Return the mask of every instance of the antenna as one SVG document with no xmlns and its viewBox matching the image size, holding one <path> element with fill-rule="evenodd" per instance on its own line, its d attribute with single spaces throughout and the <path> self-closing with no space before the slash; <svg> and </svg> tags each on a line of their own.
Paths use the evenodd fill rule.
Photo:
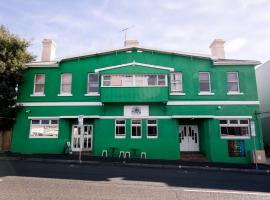
<svg viewBox="0 0 270 200">
<path fill-rule="evenodd" d="M 125 32 L 125 36 L 124 41 L 126 41 L 127 37 L 127 31 L 135 26 L 133 25 L 134 26 L 127 27 L 121 30 L 120 32 Z"/>
</svg>

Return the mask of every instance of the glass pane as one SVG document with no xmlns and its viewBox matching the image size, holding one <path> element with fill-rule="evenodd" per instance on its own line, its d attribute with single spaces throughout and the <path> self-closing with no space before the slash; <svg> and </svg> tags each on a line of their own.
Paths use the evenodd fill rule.
<svg viewBox="0 0 270 200">
<path fill-rule="evenodd" d="M 35 87 L 35 93 L 44 93 L 44 84 L 36 84 Z"/>
<path fill-rule="evenodd" d="M 210 83 L 208 82 L 200 82 L 200 91 L 203 92 L 210 92 Z"/>
<path fill-rule="evenodd" d="M 234 83 L 236 82 L 232 83 L 228 83 L 228 91 L 231 92 L 238 92 L 239 91 L 238 84 L 239 83 Z"/>
<path fill-rule="evenodd" d="M 156 124 L 158 122 L 155 120 L 148 120 L 147 123 L 150 124 Z"/>
<path fill-rule="evenodd" d="M 227 124 L 227 120 L 220 120 L 220 124 Z"/>
<path fill-rule="evenodd" d="M 227 74 L 227 78 L 228 82 L 238 82 L 238 73 L 236 72 L 228 72 Z"/>
<path fill-rule="evenodd" d="M 49 124 L 50 120 L 41 120 L 41 124 Z"/>
<path fill-rule="evenodd" d="M 116 127 L 116 135 L 125 135 L 125 127 L 123 126 L 118 126 L 120 127 Z"/>
<path fill-rule="evenodd" d="M 238 120 L 230 120 L 230 124 L 238 124 Z"/>
<path fill-rule="evenodd" d="M 148 84 L 147 80 L 147 76 L 141 75 L 135 75 L 135 86 L 147 86 Z"/>
<path fill-rule="evenodd" d="M 139 124 L 140 125 L 141 124 L 141 120 L 132 120 L 132 124 Z"/>
<path fill-rule="evenodd" d="M 202 72 L 200 73 L 199 74 L 199 80 L 201 81 L 205 81 L 209 82 L 210 78 L 210 74 L 208 73 Z"/>
<path fill-rule="evenodd" d="M 249 135 L 248 128 L 249 127 L 221 127 L 221 135 L 224 136 L 247 136 Z"/>
<path fill-rule="evenodd" d="M 172 72 L 171 77 L 172 82 L 181 80 L 182 78 L 182 73 L 178 72 L 174 73 L 173 74 Z"/>
<path fill-rule="evenodd" d="M 248 124 L 249 123 L 248 120 L 240 120 L 240 124 Z"/>
<path fill-rule="evenodd" d="M 98 92 L 99 84 L 99 78 L 98 74 L 89 74 L 88 77 L 88 92 L 91 92 L 89 93 L 93 92 L 97 93 Z"/>
<path fill-rule="evenodd" d="M 148 85 L 151 86 L 156 86 L 157 84 L 157 76 L 155 75 L 148 75 Z"/>
<path fill-rule="evenodd" d="M 125 124 L 125 120 L 116 120 L 116 124 Z"/>
<path fill-rule="evenodd" d="M 157 127 L 155 126 L 149 126 L 147 127 L 148 131 L 148 136 L 157 136 Z"/>
<path fill-rule="evenodd" d="M 62 91 L 60 92 L 65 93 L 71 93 L 71 85 L 69 84 L 66 84 L 62 85 Z"/>
<path fill-rule="evenodd" d="M 51 120 L 51 124 L 58 124 L 58 120 Z"/>
<path fill-rule="evenodd" d="M 71 84 L 71 78 L 72 80 L 71 75 L 72 74 L 62 74 L 62 79 L 61 77 L 62 81 L 62 84 Z"/>
<path fill-rule="evenodd" d="M 32 124 L 39 124 L 40 122 L 40 120 L 32 120 L 32 122 L 31 120 Z"/>
<path fill-rule="evenodd" d="M 45 74 L 36 74 L 35 77 L 35 83 L 38 84 L 44 84 L 45 82 Z"/>
<path fill-rule="evenodd" d="M 122 76 L 118 75 L 114 75 L 112 76 L 111 77 L 111 86 L 121 86 L 122 84 Z"/>
<path fill-rule="evenodd" d="M 126 75 L 122 76 L 122 86 L 133 86 L 133 76 L 131 75 Z"/>
<path fill-rule="evenodd" d="M 161 86 L 165 86 L 166 85 L 165 76 L 164 74 L 160 74 L 159 76 L 158 74 L 158 85 Z"/>
</svg>

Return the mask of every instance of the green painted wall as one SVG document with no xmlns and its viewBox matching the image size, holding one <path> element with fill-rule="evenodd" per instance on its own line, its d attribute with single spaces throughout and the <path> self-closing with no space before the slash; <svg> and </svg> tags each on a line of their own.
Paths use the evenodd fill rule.
<svg viewBox="0 0 270 200">
<path fill-rule="evenodd" d="M 193 101 L 214 100 L 253 101 L 258 100 L 256 87 L 254 66 L 213 66 L 212 61 L 207 59 L 145 51 L 140 53 L 134 49 L 132 53 L 117 52 L 89 57 L 66 60 L 61 62 L 59 67 L 53 68 L 29 68 L 24 71 L 24 84 L 19 87 L 20 94 L 18 98 L 20 102 L 103 102 L 103 106 L 44 106 L 24 107 L 19 114 L 13 130 L 11 151 L 22 153 L 62 153 L 65 143 L 71 140 L 71 126 L 76 123 L 76 119 L 61 119 L 67 116 L 77 116 L 82 114 L 86 116 L 111 116 L 110 119 L 97 118 L 86 122 L 93 125 L 94 130 L 93 141 L 93 155 L 101 155 L 102 150 L 112 146 L 116 147 L 118 151 L 123 150 L 128 151 L 134 147 L 146 152 L 149 159 L 161 159 L 176 160 L 180 158 L 178 131 L 178 126 L 182 124 L 197 123 L 199 127 L 200 141 L 200 150 L 210 161 L 223 162 L 246 163 L 250 162 L 249 151 L 253 148 L 251 139 L 245 139 L 247 158 L 232 158 L 228 156 L 227 140 L 220 138 L 218 119 L 203 119 L 192 121 L 185 119 L 174 119 L 165 117 L 176 115 L 202 115 L 225 116 L 251 116 L 256 123 L 257 132 L 256 143 L 258 149 L 262 149 L 260 126 L 255 114 L 260 108 L 256 105 L 214 105 L 204 106 L 200 105 L 186 106 L 166 106 L 166 101 Z M 183 85 L 185 96 L 170 96 L 170 82 L 169 72 L 165 70 L 134 66 L 124 67 L 101 72 L 101 74 L 157 73 L 166 73 L 168 77 L 168 87 L 132 88 L 100 88 L 100 96 L 85 96 L 87 89 L 87 74 L 92 73 L 99 68 L 128 63 L 133 61 L 160 66 L 171 67 L 178 71 L 183 73 Z M 114 139 L 114 119 L 123 116 L 123 109 L 124 105 L 149 105 L 149 116 L 166 116 L 158 120 L 158 139 L 146 139 L 146 120 L 142 119 L 142 139 L 130 139 L 130 119 L 127 119 L 126 139 Z M 44 117 L 48 116 L 61 117 L 59 127 L 59 137 L 55 139 L 29 139 L 30 117 Z M 198 96 L 198 90 L 199 86 L 198 75 L 202 70 L 211 72 L 212 91 L 216 94 L 209 96 Z M 227 95 L 226 72 L 239 71 L 240 89 L 243 95 Z M 45 97 L 32 97 L 34 77 L 35 73 L 46 73 Z M 60 78 L 62 73 L 72 73 L 72 96 L 66 97 L 58 96 L 60 88 Z M 31 113 L 25 113 L 28 109 Z"/>
</svg>

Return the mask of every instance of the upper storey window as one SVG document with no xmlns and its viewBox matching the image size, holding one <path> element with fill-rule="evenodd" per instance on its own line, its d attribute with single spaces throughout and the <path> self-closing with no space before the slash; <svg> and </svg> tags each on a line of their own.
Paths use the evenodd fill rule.
<svg viewBox="0 0 270 200">
<path fill-rule="evenodd" d="M 167 76 L 164 74 L 145 74 L 135 75 L 130 74 L 126 75 L 103 75 L 102 78 L 102 86 L 105 87 L 142 87 L 161 86 L 167 86 Z"/>
<path fill-rule="evenodd" d="M 199 85 L 200 93 L 211 93 L 211 88 L 210 73 L 208 72 L 200 72 L 199 75 Z"/>
<path fill-rule="evenodd" d="M 72 87 L 72 74 L 70 73 L 64 73 L 66 74 L 62 74 L 61 77 L 61 86 L 60 91 L 61 89 L 60 94 L 63 95 L 71 95 Z"/>
<path fill-rule="evenodd" d="M 236 93 L 240 93 L 239 83 L 238 72 L 227 72 L 227 82 L 228 90 L 228 94 L 233 93 L 231 94 Z"/>
<path fill-rule="evenodd" d="M 171 92 L 174 93 L 182 93 L 183 91 L 182 77 L 182 73 L 180 72 L 173 72 L 175 73 L 171 73 Z"/>
<path fill-rule="evenodd" d="M 34 94 L 32 95 L 39 96 L 44 96 L 44 91 L 45 87 L 44 89 L 45 83 L 45 74 L 35 74 L 34 87 Z"/>
<path fill-rule="evenodd" d="M 95 73 L 89 73 L 88 76 L 88 88 L 87 90 L 88 94 L 98 94 L 99 92 L 99 74 Z"/>
</svg>

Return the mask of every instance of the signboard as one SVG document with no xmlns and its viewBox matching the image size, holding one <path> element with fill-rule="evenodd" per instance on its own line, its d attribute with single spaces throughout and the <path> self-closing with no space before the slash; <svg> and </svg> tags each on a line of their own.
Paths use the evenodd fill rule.
<svg viewBox="0 0 270 200">
<path fill-rule="evenodd" d="M 250 121 L 250 124 L 251 136 L 255 137 L 256 135 L 255 122 L 254 121 Z"/>
<path fill-rule="evenodd" d="M 31 128 L 30 133 L 30 137 L 53 137 L 57 138 L 58 136 L 58 125 L 32 125 Z"/>
<path fill-rule="evenodd" d="M 139 106 L 133 105 L 135 106 L 124 106 L 124 116 L 137 117 L 145 116 L 149 116 L 149 107 L 147 106 Z"/>
<path fill-rule="evenodd" d="M 244 157 L 246 156 L 245 145 L 244 140 L 228 140 L 228 148 L 229 156 L 232 157 Z"/>
</svg>

